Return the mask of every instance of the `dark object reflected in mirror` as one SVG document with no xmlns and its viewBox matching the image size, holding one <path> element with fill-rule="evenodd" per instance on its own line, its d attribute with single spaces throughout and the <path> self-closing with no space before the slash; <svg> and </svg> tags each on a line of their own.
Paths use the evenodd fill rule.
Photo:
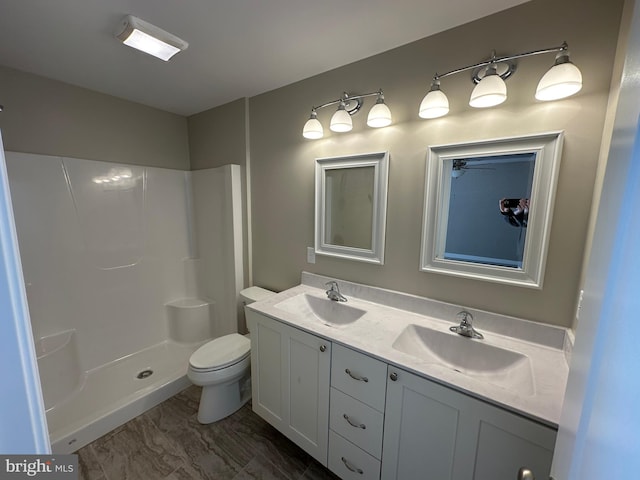
<svg viewBox="0 0 640 480">
<path fill-rule="evenodd" d="M 456 160 L 451 161 L 452 177 L 449 200 L 449 211 L 444 258 L 483 264 L 497 265 L 514 268 L 521 268 L 526 237 L 526 230 L 535 163 L 535 154 L 531 153 L 509 155 L 501 155 L 464 159 L 463 175 L 455 174 Z"/>
<path fill-rule="evenodd" d="M 505 220 L 511 225 L 515 227 L 526 227 L 528 222 L 529 202 L 529 198 L 522 198 L 520 199 L 501 199 L 499 203 L 499 209 Z"/>
<path fill-rule="evenodd" d="M 481 280 L 535 288 L 542 287 L 562 144 L 562 132 L 552 132 L 526 136 L 429 147 L 425 183 L 425 197 L 420 270 Z"/>
</svg>

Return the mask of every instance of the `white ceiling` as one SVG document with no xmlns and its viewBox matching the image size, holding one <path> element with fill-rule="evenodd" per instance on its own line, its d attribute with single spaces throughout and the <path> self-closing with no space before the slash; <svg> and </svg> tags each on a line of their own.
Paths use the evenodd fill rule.
<svg viewBox="0 0 640 480">
<path fill-rule="evenodd" d="M 0 64 L 80 86 L 183 115 L 190 115 L 242 97 L 250 97 L 370 56 L 516 5 L 527 0 L 158 0 L 0 0 Z M 131 14 L 156 25 L 186 40 L 190 47 L 166 63 L 125 46 L 113 38 L 113 34 L 119 22 L 126 14 Z"/>
</svg>

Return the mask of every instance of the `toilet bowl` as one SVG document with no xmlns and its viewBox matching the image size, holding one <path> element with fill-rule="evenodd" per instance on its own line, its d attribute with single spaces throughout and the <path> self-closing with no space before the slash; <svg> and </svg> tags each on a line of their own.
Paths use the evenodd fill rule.
<svg viewBox="0 0 640 480">
<path fill-rule="evenodd" d="M 188 377 L 192 383 L 202 387 L 202 391 L 197 418 L 200 423 L 205 424 L 215 422 L 232 414 L 245 404 L 251 398 L 250 379 L 250 337 L 234 333 L 214 339 L 202 346 L 191 355 L 187 372 Z M 243 303 L 247 304 L 267 298 L 275 293 L 258 287 L 250 287 L 240 292 L 240 297 Z"/>
</svg>

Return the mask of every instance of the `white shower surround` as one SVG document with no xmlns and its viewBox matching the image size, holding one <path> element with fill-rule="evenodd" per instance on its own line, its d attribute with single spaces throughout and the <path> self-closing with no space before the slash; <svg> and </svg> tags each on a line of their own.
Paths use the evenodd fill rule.
<svg viewBox="0 0 640 480">
<path fill-rule="evenodd" d="M 29 154 L 7 152 L 6 159 L 33 331 L 40 354 L 41 382 L 47 404 L 49 430 L 54 452 L 71 452 L 174 394 L 189 384 L 185 374 L 189 356 L 205 339 L 188 345 L 171 340 L 165 304 L 183 298 L 205 298 L 213 302 L 213 337 L 237 330 L 238 294 L 243 285 L 240 177 L 240 167 L 235 165 L 192 172 Z M 142 381 L 136 378 L 137 372 L 149 368 L 155 373 Z M 121 182 L 100 183 L 99 179 L 110 178 L 125 172 Z M 63 348 L 47 356 L 47 341 Z M 65 378 L 66 373 L 80 378 Z"/>
</svg>

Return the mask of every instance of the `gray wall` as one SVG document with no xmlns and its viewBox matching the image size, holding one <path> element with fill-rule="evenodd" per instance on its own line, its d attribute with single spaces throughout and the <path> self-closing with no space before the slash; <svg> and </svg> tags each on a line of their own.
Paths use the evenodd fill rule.
<svg viewBox="0 0 640 480">
<path fill-rule="evenodd" d="M 34 153 L 184 170 L 189 170 L 187 118 L 46 78 L 0 66 L 0 103 L 6 108 L 0 115 L 0 128 L 2 132 L 5 150 L 28 153 Z"/>
<path fill-rule="evenodd" d="M 250 223 L 248 205 L 250 196 L 247 191 L 248 170 L 246 161 L 249 147 L 248 142 L 247 119 L 248 99 L 242 98 L 218 107 L 201 112 L 188 118 L 188 123 L 191 169 L 195 170 L 219 167 L 228 164 L 235 164 L 240 165 L 242 174 L 241 185 L 243 204 L 243 238 L 244 278 L 249 280 L 250 276 L 249 230 L 246 226 Z"/>
<path fill-rule="evenodd" d="M 191 169 L 195 170 L 218 167 L 229 164 L 237 164 L 244 167 L 246 162 L 246 116 L 245 107 L 246 99 L 242 98 L 226 104 L 189 117 L 188 121 Z"/>
<path fill-rule="evenodd" d="M 243 164 L 245 179 L 249 170 L 245 159 L 250 152 L 252 212 L 253 283 L 278 290 L 298 284 L 301 270 L 309 271 L 560 325 L 571 326 L 582 263 L 622 4 L 622 0 L 534 0 L 520 6 L 361 61 L 249 99 L 242 99 L 188 118 L 0 66 L 0 102 L 6 106 L 0 120 L 6 150 L 64 156 L 181 169 L 202 169 L 230 163 Z M 426 150 L 429 145 L 549 131 L 565 130 L 565 141 L 544 288 L 540 291 L 492 284 L 418 272 Z M 314 158 L 385 150 L 391 152 L 386 258 L 384 267 L 318 256 L 316 265 L 306 264 L 306 246 L 313 246 Z M 500 55 L 559 45 L 565 39 L 571 44 L 572 58 L 584 72 L 584 89 L 577 97 L 545 105 L 532 99 L 537 81 L 554 60 L 552 54 L 522 60 L 514 77 L 508 81 L 509 100 L 498 108 L 476 111 L 466 105 L 473 85 L 464 73 L 443 80 L 442 85 L 452 104 L 449 116 L 434 120 L 419 120 L 416 110 L 434 74 L 486 59 L 493 48 Z M 382 87 L 394 117 L 393 126 L 378 131 L 365 127 L 366 113 L 373 101 L 368 98 L 362 112 L 354 117 L 354 130 L 347 134 L 332 134 L 328 129 L 331 108 L 319 113 L 327 135 L 320 141 L 305 141 L 300 134 L 312 106 L 338 97 L 343 91 L 366 92 Z"/>
<path fill-rule="evenodd" d="M 273 289 L 285 289 L 298 283 L 301 270 L 408 292 L 471 307 L 479 308 L 564 326 L 572 325 L 579 281 L 622 6 L 622 0 L 603 2 L 596 0 L 535 0 L 517 7 L 361 61 L 250 99 L 252 228 L 254 283 Z M 550 131 L 565 130 L 565 140 L 543 290 L 510 287 L 418 271 L 426 152 L 429 145 Z M 385 266 L 378 266 L 318 256 L 316 265 L 306 264 L 306 247 L 313 244 L 314 158 L 386 150 L 391 153 Z M 553 62 L 552 54 L 521 60 L 516 74 L 507 83 L 510 97 L 504 105 L 490 110 L 475 110 L 466 105 L 472 88 L 468 75 L 461 74 L 443 80 L 442 87 L 451 100 L 451 114 L 437 120 L 419 120 L 416 111 L 435 72 L 443 72 L 485 59 L 494 48 L 499 56 L 558 45 L 566 39 L 571 46 L 572 58 L 584 73 L 584 88 L 578 96 L 555 103 L 539 103 L 532 98 L 538 80 Z M 317 141 L 305 141 L 300 134 L 312 106 L 338 97 L 343 91 L 366 92 L 382 87 L 395 124 L 381 131 L 365 127 L 366 112 L 373 103 L 369 98 L 363 112 L 354 117 L 354 130 L 347 134 L 332 134 L 327 128 L 332 109 L 321 110 L 318 116 L 325 127 L 326 137 Z"/>
</svg>

